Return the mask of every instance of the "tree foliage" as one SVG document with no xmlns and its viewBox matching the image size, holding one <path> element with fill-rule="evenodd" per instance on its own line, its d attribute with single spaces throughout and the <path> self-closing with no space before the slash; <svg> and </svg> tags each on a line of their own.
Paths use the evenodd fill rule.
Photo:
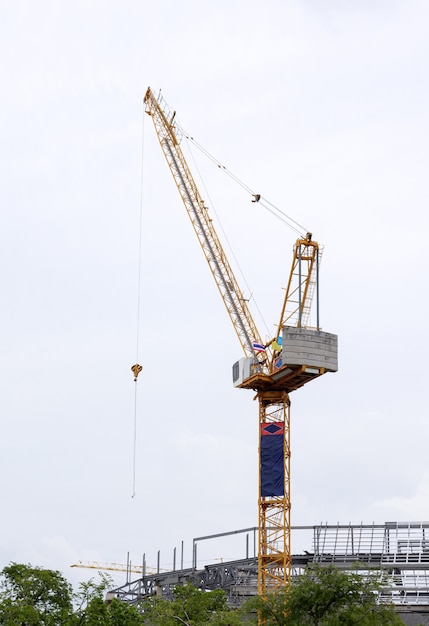
<svg viewBox="0 0 429 626">
<path fill-rule="evenodd" d="M 98 583 L 93 580 L 80 584 L 77 594 L 74 597 L 76 607 L 71 626 L 137 626 L 143 624 L 143 618 L 137 609 L 133 606 L 125 603 L 115 598 L 108 602 L 105 599 L 107 590 L 112 587 L 112 581 L 110 577 L 104 574 L 100 574 L 100 579 Z"/>
<path fill-rule="evenodd" d="M 382 582 L 377 574 L 370 574 L 363 576 L 356 572 L 344 572 L 333 566 L 323 567 L 313 563 L 306 569 L 305 573 L 295 578 L 289 587 L 268 594 L 265 599 L 259 598 L 249 603 L 258 609 L 267 626 L 350 626 L 354 625 L 365 626 L 393 626 L 403 624 L 391 605 L 377 603 L 378 591 Z"/>
<path fill-rule="evenodd" d="M 72 587 L 58 571 L 47 570 L 29 565 L 12 563 L 2 570 L 0 584 L 0 623 L 9 626 L 17 624 L 25 624 L 29 626 L 53 626 L 61 623 L 65 623 L 72 611 Z"/>
<path fill-rule="evenodd" d="M 157 597 L 152 597 L 147 599 L 142 606 L 145 623 L 151 626 L 177 626 L 181 624 L 185 626 L 238 626 L 243 623 L 239 612 L 231 609 L 227 606 L 225 591 L 217 590 L 207 592 L 200 590 L 189 584 L 175 588 L 173 601 Z"/>
<path fill-rule="evenodd" d="M 105 592 L 113 584 L 109 577 L 102 575 L 99 582 L 90 581 L 79 585 L 78 593 L 73 593 L 72 587 L 59 572 L 20 564 L 13 563 L 3 569 L 0 575 L 0 624 L 6 626 L 97 626 L 138 626 L 143 624 L 142 617 L 135 607 L 114 599 L 108 604 L 105 600 Z"/>
<path fill-rule="evenodd" d="M 243 623 L 248 625 L 257 623 L 256 610 L 266 626 L 395 626 L 403 623 L 390 605 L 378 604 L 377 596 L 381 583 L 378 574 L 363 576 L 355 572 L 345 572 L 333 567 L 322 567 L 316 564 L 310 565 L 304 574 L 295 578 L 290 586 L 248 601 L 241 610 L 233 610 L 227 604 L 225 592 L 221 590 L 207 592 L 198 589 L 189 584 L 176 587 L 172 601 L 155 595 L 145 600 L 138 608 L 114 598 L 106 602 L 106 592 L 113 587 L 111 577 L 101 574 L 98 581 L 91 580 L 80 584 L 78 591 L 74 594 L 71 586 L 59 572 L 20 564 L 12 563 L 0 572 L 0 626 L 207 626 L 238 626 Z"/>
</svg>

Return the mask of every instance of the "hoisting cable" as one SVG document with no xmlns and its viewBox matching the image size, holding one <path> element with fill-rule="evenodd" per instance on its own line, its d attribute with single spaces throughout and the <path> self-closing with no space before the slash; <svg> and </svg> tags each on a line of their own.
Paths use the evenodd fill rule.
<svg viewBox="0 0 429 626">
<path fill-rule="evenodd" d="M 139 229 L 139 243 L 138 266 L 137 309 L 136 338 L 136 363 L 131 367 L 134 377 L 135 388 L 134 401 L 133 443 L 132 478 L 132 493 L 131 498 L 134 498 L 136 493 L 136 455 L 137 433 L 137 382 L 139 374 L 143 369 L 139 362 L 140 325 L 141 276 L 142 256 L 142 227 L 143 205 L 143 174 L 144 152 L 144 126 L 145 114 L 143 105 L 142 124 L 141 166 L 140 204 Z"/>
<path fill-rule="evenodd" d="M 301 225 L 283 211 L 254 191 L 223 165 L 200 144 L 191 136 L 186 133 L 182 129 L 185 138 L 193 144 L 220 169 L 226 173 L 230 178 L 250 194 L 251 194 L 253 198 L 252 202 L 257 202 L 276 217 L 285 223 L 300 236 L 303 237 L 308 230 Z"/>
</svg>

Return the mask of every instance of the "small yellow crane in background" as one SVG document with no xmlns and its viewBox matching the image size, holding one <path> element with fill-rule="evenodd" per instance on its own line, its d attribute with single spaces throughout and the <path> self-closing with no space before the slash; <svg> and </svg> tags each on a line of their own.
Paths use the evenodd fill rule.
<svg viewBox="0 0 429 626">
<path fill-rule="evenodd" d="M 159 573 L 157 569 L 152 567 L 148 567 L 144 564 L 141 566 L 135 566 L 130 563 L 128 564 L 124 564 L 93 561 L 79 561 L 70 566 L 74 568 L 81 568 L 94 569 L 98 571 L 108 571 L 123 572 L 127 573 L 127 576 L 132 573 L 141 576 Z"/>
</svg>

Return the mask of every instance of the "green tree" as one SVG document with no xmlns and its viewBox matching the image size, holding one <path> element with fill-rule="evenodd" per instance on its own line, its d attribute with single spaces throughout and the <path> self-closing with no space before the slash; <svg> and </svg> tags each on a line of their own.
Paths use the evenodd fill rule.
<svg viewBox="0 0 429 626">
<path fill-rule="evenodd" d="M 0 575 L 0 625 L 5 626 L 132 626 L 142 626 L 143 618 L 136 608 L 115 598 L 107 603 L 105 599 L 106 591 L 113 586 L 110 577 L 100 573 L 100 579 L 97 583 L 93 579 L 80 585 L 77 593 L 73 593 L 72 587 L 59 572 L 21 564 L 13 563 L 3 569 Z"/>
<path fill-rule="evenodd" d="M 224 590 L 203 591 L 189 584 L 175 588 L 173 601 L 157 597 L 150 597 L 142 604 L 144 623 L 150 626 L 203 626 L 239 626 L 243 623 L 239 612 L 228 607 Z"/>
<path fill-rule="evenodd" d="M 73 612 L 72 597 L 72 587 L 58 571 L 48 570 L 23 564 L 11 563 L 0 572 L 0 624 L 7 626 L 15 626 L 20 623 L 29 626 L 56 626 L 60 624 L 66 624 Z"/>
<path fill-rule="evenodd" d="M 393 606 L 377 603 L 377 597 L 381 584 L 378 574 L 373 573 L 363 576 L 355 572 L 344 572 L 333 566 L 325 567 L 313 564 L 306 569 L 304 574 L 295 578 L 290 586 L 268 594 L 265 599 L 259 598 L 249 601 L 247 607 L 254 607 L 258 609 L 267 626 L 350 626 L 354 625 L 365 626 L 393 626 L 403 624 L 402 620 L 395 614 Z"/>
<path fill-rule="evenodd" d="M 73 621 L 69 626 L 138 626 L 143 624 L 143 618 L 137 609 L 133 606 L 114 598 L 106 603 L 106 591 L 112 587 L 112 581 L 110 577 L 104 574 L 100 574 L 100 579 L 97 583 L 92 578 L 89 582 L 81 583 L 75 598 L 75 602 L 77 606 L 73 617 Z"/>
</svg>

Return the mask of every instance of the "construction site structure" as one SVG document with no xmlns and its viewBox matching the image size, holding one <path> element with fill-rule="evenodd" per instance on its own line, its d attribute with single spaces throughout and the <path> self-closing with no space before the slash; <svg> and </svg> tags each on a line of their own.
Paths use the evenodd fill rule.
<svg viewBox="0 0 429 626">
<path fill-rule="evenodd" d="M 159 142 L 171 172 L 242 348 L 244 356 L 233 365 L 233 383 L 235 387 L 254 390 L 257 396 L 260 431 L 259 454 L 258 541 L 258 590 L 260 594 L 288 584 L 291 576 L 292 558 L 290 539 L 290 393 L 327 372 L 335 372 L 338 368 L 338 343 L 336 335 L 324 332 L 320 329 L 318 298 L 320 252 L 318 243 L 313 241 L 311 233 L 303 234 L 295 243 L 292 265 L 276 332 L 268 341 L 264 341 L 254 322 L 247 303 L 216 232 L 209 211 L 199 191 L 180 146 L 183 132 L 177 123 L 175 112 L 170 109 L 161 95 L 156 96 L 149 87 L 144 98 L 146 112 L 151 116 Z M 317 299 L 317 320 L 315 329 L 305 326 L 314 292 Z M 254 194 L 252 201 L 260 201 L 260 195 Z"/>
<path fill-rule="evenodd" d="M 369 572 L 378 572 L 383 583 L 379 591 L 378 601 L 392 603 L 405 624 L 412 626 L 429 624 L 429 522 L 387 522 L 383 524 L 364 524 L 292 526 L 291 531 L 294 545 L 300 545 L 302 550 L 292 555 L 291 577 L 299 576 L 310 563 L 317 563 L 323 566 L 334 566 L 346 571 L 352 571 L 364 576 Z M 110 591 L 108 595 L 138 606 L 152 594 L 172 599 L 175 586 L 190 583 L 202 590 L 224 589 L 230 607 L 239 607 L 245 600 L 258 592 L 258 557 L 249 548 L 253 543 L 249 539 L 259 531 L 256 527 L 237 530 L 194 539 L 192 549 L 192 566 L 180 567 L 140 577 Z M 241 557 L 234 560 L 202 564 L 198 558 L 197 547 L 202 540 L 216 542 L 227 535 L 246 536 L 246 543 L 241 542 Z"/>
</svg>

